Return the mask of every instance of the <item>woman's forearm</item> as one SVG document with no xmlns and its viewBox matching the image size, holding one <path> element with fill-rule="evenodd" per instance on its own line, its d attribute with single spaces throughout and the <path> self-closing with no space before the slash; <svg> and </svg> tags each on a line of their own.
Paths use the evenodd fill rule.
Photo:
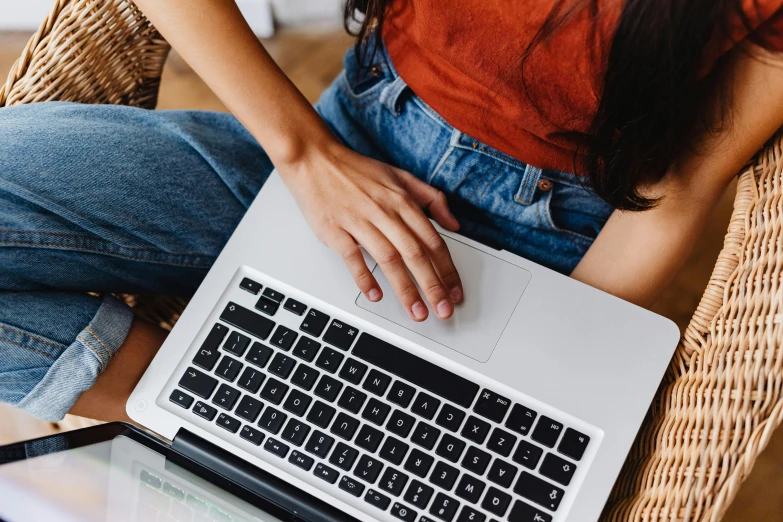
<svg viewBox="0 0 783 522">
<path fill-rule="evenodd" d="M 138 6 L 175 49 L 262 145 L 275 165 L 292 162 L 300 157 L 309 145 L 333 140 L 330 133 L 310 104 L 277 66 L 257 39 L 232 0 L 135 0 Z"/>
<path fill-rule="evenodd" d="M 730 180 L 783 123 L 783 56 L 768 53 L 750 45 L 736 49 L 722 72 L 730 93 L 729 119 L 719 132 L 703 134 L 698 150 L 684 153 L 663 180 L 649 190 L 653 196 L 663 196 L 658 207 L 641 213 L 615 212 L 572 274 L 574 278 L 642 306 L 652 305 L 684 264 Z"/>
</svg>

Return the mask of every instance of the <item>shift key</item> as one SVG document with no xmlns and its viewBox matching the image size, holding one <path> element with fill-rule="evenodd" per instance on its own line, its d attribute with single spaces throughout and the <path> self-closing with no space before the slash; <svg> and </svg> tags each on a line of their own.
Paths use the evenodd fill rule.
<svg viewBox="0 0 783 522">
<path fill-rule="evenodd" d="M 229 302 L 220 317 L 221 320 L 260 339 L 264 340 L 268 337 L 275 325 L 274 322 L 246 308 L 240 306 L 233 302 Z"/>
</svg>

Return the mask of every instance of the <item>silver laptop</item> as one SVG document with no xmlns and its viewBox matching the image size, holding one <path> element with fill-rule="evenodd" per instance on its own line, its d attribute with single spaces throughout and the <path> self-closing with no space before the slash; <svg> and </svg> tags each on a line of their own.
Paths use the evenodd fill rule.
<svg viewBox="0 0 783 522">
<path fill-rule="evenodd" d="M 271 175 L 130 398 L 126 409 L 133 420 L 173 442 L 174 447 L 225 475 L 246 476 L 248 466 L 261 469 L 330 504 L 348 519 L 417 522 L 441 521 L 596 522 L 678 341 L 678 328 L 668 320 L 505 251 L 498 251 L 440 228 L 464 283 L 466 298 L 448 322 L 432 318 L 417 324 L 410 320 L 372 259 L 367 260 L 387 298 L 372 304 L 360 294 L 340 258 L 316 240 L 278 175 Z"/>
</svg>

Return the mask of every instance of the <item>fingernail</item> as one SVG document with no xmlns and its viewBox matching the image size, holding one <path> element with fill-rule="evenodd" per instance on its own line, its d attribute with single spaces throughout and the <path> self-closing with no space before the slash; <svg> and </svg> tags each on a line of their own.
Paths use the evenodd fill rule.
<svg viewBox="0 0 783 522">
<path fill-rule="evenodd" d="M 450 297 L 453 303 L 457 303 L 461 301 L 463 298 L 463 291 L 461 286 L 456 286 L 451 289 L 450 293 Z"/>
<path fill-rule="evenodd" d="M 438 303 L 436 308 L 438 313 L 439 317 L 446 318 L 450 316 L 453 310 L 452 303 L 448 300 L 444 299 Z"/>
<path fill-rule="evenodd" d="M 425 305 L 420 301 L 416 301 L 411 308 L 411 311 L 415 319 L 420 320 L 424 320 L 427 316 L 427 309 Z"/>
<path fill-rule="evenodd" d="M 372 288 L 368 293 L 368 299 L 373 302 L 379 301 L 381 299 L 382 295 L 379 289 L 375 288 Z"/>
</svg>

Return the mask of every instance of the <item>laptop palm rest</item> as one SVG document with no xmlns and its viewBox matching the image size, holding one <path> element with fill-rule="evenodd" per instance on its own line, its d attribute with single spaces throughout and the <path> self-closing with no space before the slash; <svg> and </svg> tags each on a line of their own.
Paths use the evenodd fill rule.
<svg viewBox="0 0 783 522">
<path fill-rule="evenodd" d="M 457 305 L 454 315 L 448 320 L 440 320 L 431 312 L 427 320 L 420 323 L 413 322 L 397 300 L 389 282 L 377 264 L 372 272 L 383 291 L 384 297 L 380 302 L 372 303 L 360 294 L 355 304 L 363 309 L 480 362 L 488 361 L 532 276 L 529 271 L 452 238 L 443 236 L 461 277 L 465 293 L 465 300 Z"/>
</svg>

